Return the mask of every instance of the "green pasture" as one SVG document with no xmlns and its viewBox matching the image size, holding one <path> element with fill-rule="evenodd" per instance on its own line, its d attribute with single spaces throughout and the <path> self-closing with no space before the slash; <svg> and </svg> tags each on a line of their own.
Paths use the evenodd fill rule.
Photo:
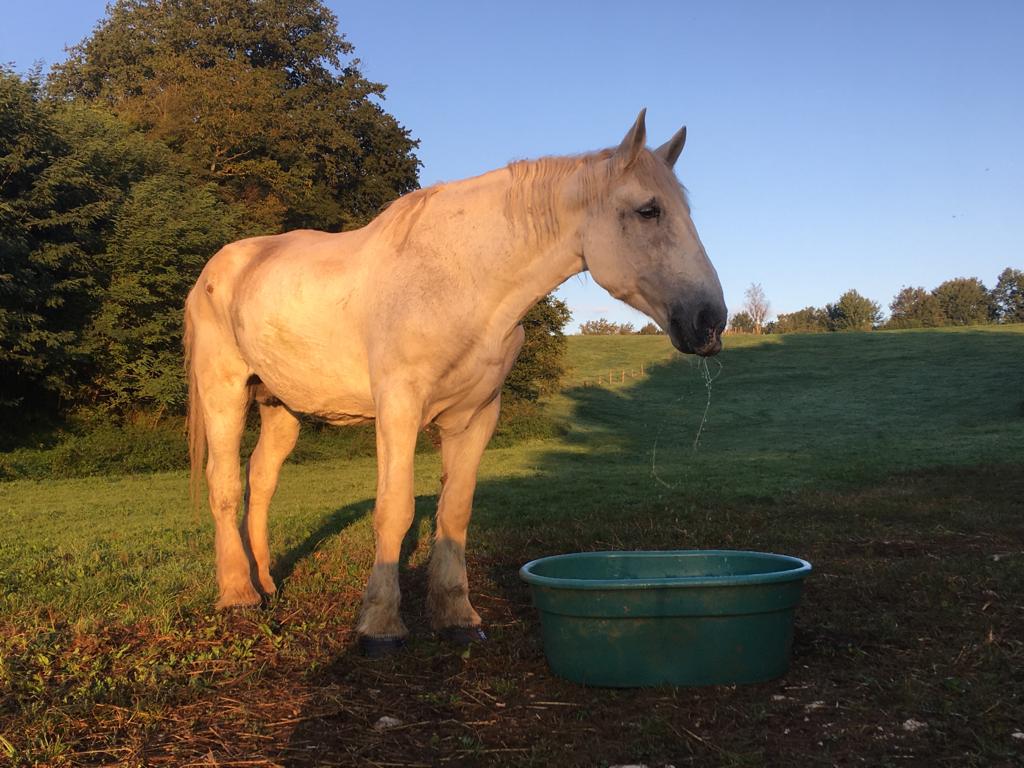
<svg viewBox="0 0 1024 768">
<path fill-rule="evenodd" d="M 813 673 L 815 658 L 848 684 L 861 725 L 832 746 L 887 755 L 861 720 L 896 701 L 930 709 L 934 754 L 969 756 L 961 764 L 994 764 L 1022 756 L 1006 729 L 1024 730 L 1020 661 L 1024 622 L 1018 598 L 1024 585 L 1024 511 L 1019 502 L 1024 461 L 1024 325 L 940 330 L 727 338 L 725 351 L 703 370 L 696 359 L 675 353 L 664 336 L 572 337 L 565 388 L 546 403 L 556 434 L 487 450 L 482 466 L 470 539 L 471 596 L 492 628 L 492 643 L 471 654 L 451 654 L 426 635 L 420 588 L 439 483 L 439 457 L 429 449 L 417 456 L 417 519 L 409 538 L 406 575 L 413 584 L 404 608 L 415 638 L 407 658 L 384 667 L 422 676 L 428 689 L 415 705 L 469 726 L 447 695 L 469 675 L 488 697 L 509 702 L 539 680 L 566 699 L 583 695 L 546 675 L 527 598 L 514 573 L 524 559 L 573 549 L 731 547 L 783 550 L 816 561 L 797 644 L 811 685 L 840 686 Z M 372 556 L 373 458 L 358 454 L 349 459 L 286 464 L 272 510 L 271 535 L 279 593 L 264 609 L 214 614 L 212 522 L 188 506 L 186 474 L 178 472 L 0 483 L 0 763 L 69 765 L 118 760 L 141 765 L 172 752 L 171 725 L 187 711 L 210 711 L 211 701 L 240 700 L 265 687 L 303 688 L 306 703 L 324 694 L 323 670 L 339 675 L 331 685 L 381 671 L 350 655 L 351 629 Z M 410 765 L 446 754 L 507 764 L 592 764 L 673 758 L 673 718 L 646 699 L 654 720 L 613 740 L 589 763 L 577 763 L 546 726 L 535 734 L 518 719 L 525 747 L 498 747 L 483 725 L 470 740 L 404 743 L 393 763 Z M 711 764 L 756 764 L 767 758 L 808 760 L 821 747 L 773 746 L 756 736 L 774 715 L 745 694 L 724 692 L 739 712 L 728 725 L 736 741 L 727 747 L 712 726 L 688 745 Z M 877 643 L 913 646 L 900 627 L 928 635 L 928 621 L 943 623 L 974 664 L 972 671 L 933 671 L 957 650 L 940 648 L 930 669 L 924 655 L 901 661 L 917 678 L 881 679 L 860 634 L 867 620 L 877 625 Z M 300 740 L 293 725 L 265 728 L 246 754 L 250 764 L 308 765 L 288 750 Z M 188 721 L 192 729 L 230 727 L 203 715 Z M 996 596 L 971 598 L 969 610 L 955 594 L 976 588 Z M 973 655 L 987 628 L 1004 639 Z M 368 746 L 352 764 L 358 764 L 384 760 Z M 942 689 L 960 704 L 939 713 Z M 245 722 L 260 721 L 262 709 L 243 706 Z M 447 672 L 426 675 L 440 655 Z M 986 716 L 970 710 L 992 695 Z M 627 693 L 588 703 L 597 710 Z M 787 727 L 802 727 L 803 712 L 794 713 Z M 231 757 L 202 741 L 227 766 Z"/>
</svg>

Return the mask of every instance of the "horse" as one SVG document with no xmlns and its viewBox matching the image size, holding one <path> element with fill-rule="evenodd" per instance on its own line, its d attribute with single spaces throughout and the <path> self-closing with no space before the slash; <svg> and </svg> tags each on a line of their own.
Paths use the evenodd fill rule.
<svg viewBox="0 0 1024 768">
<path fill-rule="evenodd" d="M 673 169 L 687 139 L 685 126 L 655 151 L 647 148 L 644 109 L 616 148 L 577 155 L 518 161 L 476 177 L 417 190 L 395 200 L 364 228 L 338 233 L 302 230 L 232 242 L 216 253 L 205 266 L 185 302 L 184 343 L 189 394 L 187 420 L 193 499 L 197 503 L 203 459 L 210 507 L 214 519 L 218 608 L 253 605 L 275 592 L 267 534 L 268 510 L 283 462 L 296 444 L 302 413 L 338 426 L 375 421 L 378 476 L 373 517 L 376 550 L 355 631 L 365 652 L 386 651 L 402 645 L 408 633 L 400 615 L 399 554 L 414 515 L 413 464 L 418 433 L 431 422 L 440 431 L 442 478 L 430 563 L 427 607 L 432 629 L 465 642 L 484 639 L 480 617 L 469 600 L 465 550 L 479 462 L 498 420 L 502 385 L 525 339 L 521 318 L 539 300 L 572 275 L 587 271 L 606 291 L 654 319 L 681 352 L 707 356 L 718 353 L 727 315 L 721 285 L 692 221 L 686 193 Z M 249 462 L 241 525 L 240 439 L 251 402 L 257 402 L 262 427 Z"/>
</svg>

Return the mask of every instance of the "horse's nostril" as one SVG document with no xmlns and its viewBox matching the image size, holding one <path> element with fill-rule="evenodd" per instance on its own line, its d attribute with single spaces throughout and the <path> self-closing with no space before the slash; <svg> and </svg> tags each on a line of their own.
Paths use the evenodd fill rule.
<svg viewBox="0 0 1024 768">
<path fill-rule="evenodd" d="M 714 335 L 720 323 L 719 319 L 716 315 L 715 311 L 709 306 L 705 306 L 698 312 L 695 323 L 695 328 L 699 335 L 703 335 L 710 336 Z"/>
</svg>

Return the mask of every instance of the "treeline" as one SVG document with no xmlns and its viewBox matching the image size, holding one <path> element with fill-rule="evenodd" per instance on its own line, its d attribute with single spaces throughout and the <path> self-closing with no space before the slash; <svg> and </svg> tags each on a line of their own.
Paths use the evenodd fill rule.
<svg viewBox="0 0 1024 768">
<path fill-rule="evenodd" d="M 979 279 L 962 277 L 948 280 L 930 291 L 922 287 L 904 287 L 889 304 L 889 317 L 885 319 L 880 305 L 851 289 L 823 308 L 810 306 L 795 312 L 779 314 L 775 320 L 759 324 L 754 320 L 757 314 L 764 318 L 767 305 L 760 291 L 761 302 L 749 307 L 754 286 L 747 293 L 747 305 L 730 319 L 730 331 L 742 333 L 803 333 L 882 329 L 900 329 L 1024 322 L 1024 271 L 1007 267 L 998 277 L 995 287 L 989 290 Z"/>
<path fill-rule="evenodd" d="M 318 0 L 116 0 L 90 36 L 46 75 L 37 70 L 25 77 L 0 66 L 0 414 L 9 425 L 32 414 L 102 413 L 121 418 L 140 410 L 157 416 L 181 410 L 185 394 L 181 353 L 181 312 L 184 299 L 206 261 L 224 244 L 248 236 L 304 228 L 339 231 L 365 225 L 387 201 L 418 187 L 417 141 L 381 105 L 385 85 L 365 79 L 332 13 Z M 532 371 L 512 378 L 511 394 L 529 399 L 550 388 L 560 369 L 568 307 L 550 298 L 527 323 L 529 342 L 522 364 Z"/>
<path fill-rule="evenodd" d="M 361 225 L 393 197 L 418 187 L 417 142 L 378 103 L 385 87 L 364 78 L 331 12 L 318 2 L 227 0 L 213 4 L 199 1 L 119 0 L 93 32 L 44 78 L 38 71 L 24 78 L 5 68 L 0 77 L 0 407 L 61 412 L 90 408 L 120 413 L 141 408 L 158 412 L 180 409 L 183 398 L 180 329 L 182 300 L 205 262 L 227 241 L 304 226 L 335 231 Z"/>
<path fill-rule="evenodd" d="M 648 322 L 638 330 L 630 322 L 618 323 L 602 318 L 591 320 L 580 324 L 578 332 L 582 335 L 659 335 L 664 333 L 654 322 Z"/>
</svg>

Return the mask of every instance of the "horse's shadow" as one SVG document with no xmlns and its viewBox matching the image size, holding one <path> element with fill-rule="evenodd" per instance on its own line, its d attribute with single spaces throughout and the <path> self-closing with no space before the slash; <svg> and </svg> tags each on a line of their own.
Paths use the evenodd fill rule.
<svg viewBox="0 0 1024 768">
<path fill-rule="evenodd" d="M 309 533 L 303 540 L 288 549 L 276 558 L 271 568 L 271 573 L 276 583 L 285 588 L 289 579 L 302 561 L 309 557 L 324 543 L 340 535 L 345 530 L 373 512 L 374 499 L 369 498 L 343 506 L 327 514 L 321 521 L 317 528 Z M 422 522 L 435 513 L 438 496 L 434 495 L 421 495 L 416 497 L 413 523 L 403 542 L 399 565 L 402 570 L 407 569 L 410 556 L 419 548 Z"/>
</svg>

